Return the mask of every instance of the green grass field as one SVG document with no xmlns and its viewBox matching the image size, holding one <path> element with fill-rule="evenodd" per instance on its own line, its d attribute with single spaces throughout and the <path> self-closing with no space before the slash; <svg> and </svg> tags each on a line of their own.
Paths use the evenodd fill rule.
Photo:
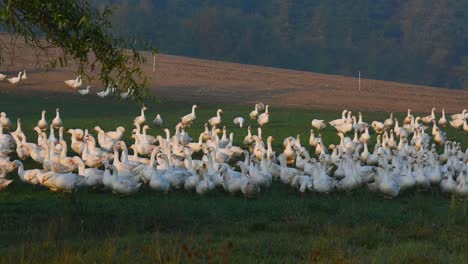
<svg viewBox="0 0 468 264">
<path fill-rule="evenodd" d="M 436 190 L 425 192 L 409 191 L 392 200 L 388 200 L 363 188 L 351 194 L 333 193 L 328 195 L 308 194 L 302 199 L 296 191 L 276 182 L 270 190 L 251 200 L 218 191 L 204 196 L 175 190 L 167 195 L 152 192 L 145 186 L 137 195 L 122 198 L 107 192 L 83 190 L 73 194 L 53 193 L 45 189 L 21 183 L 17 180 L 8 188 L 0 193 L 0 263 L 186 263 L 299 263 L 315 261 L 322 263 L 398 263 L 466 263 L 468 256 L 468 219 L 466 202 L 442 194 Z M 41 109 L 47 109 L 49 121 L 55 114 L 55 108 L 60 107 L 65 128 L 91 128 L 98 125 L 107 130 L 123 124 L 127 129 L 127 141 L 133 118 L 139 114 L 139 108 L 132 102 L 118 102 L 91 97 L 41 95 L 25 98 L 0 93 L 0 111 L 6 112 L 13 121 L 20 116 L 29 141 L 36 141 L 36 135 L 31 129 L 39 121 Z M 340 116 L 339 112 L 312 110 L 278 109 L 272 106 L 270 123 L 264 130 L 264 136 L 273 135 L 276 139 L 275 148 L 280 149 L 284 137 L 301 133 L 303 146 L 307 145 L 311 118 L 334 119 Z M 232 119 L 239 115 L 246 117 L 253 107 L 224 105 L 199 105 L 196 123 L 189 131 L 194 139 L 202 131 L 204 122 L 221 106 L 224 110 L 223 121 L 234 134 L 239 145 L 247 132 L 233 127 Z M 172 131 L 179 118 L 190 111 L 191 103 L 165 102 L 149 104 L 148 121 L 157 113 L 161 114 L 167 127 Z M 331 127 L 321 132 L 326 145 L 340 142 Z M 465 148 L 468 144 L 468 135 L 447 128 L 448 138 L 462 141 Z M 387 113 L 364 113 L 364 121 L 387 118 Z M 162 128 L 151 128 L 149 134 L 162 134 Z M 25 162 L 26 168 L 31 168 L 33 162 Z"/>
</svg>

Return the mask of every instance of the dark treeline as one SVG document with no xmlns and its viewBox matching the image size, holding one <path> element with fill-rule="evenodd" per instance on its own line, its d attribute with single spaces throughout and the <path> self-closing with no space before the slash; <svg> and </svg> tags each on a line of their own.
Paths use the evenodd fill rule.
<svg viewBox="0 0 468 264">
<path fill-rule="evenodd" d="M 346 75 L 356 75 L 359 69 L 364 77 L 429 85 L 468 89 L 468 0 L 355 0 L 351 1 L 315 0 L 202 0 L 196 1 L 168 0 L 116 0 L 94 1 L 97 6 L 111 3 L 114 7 L 113 25 L 115 33 L 127 39 L 144 40 L 164 53 L 253 64 Z"/>
</svg>

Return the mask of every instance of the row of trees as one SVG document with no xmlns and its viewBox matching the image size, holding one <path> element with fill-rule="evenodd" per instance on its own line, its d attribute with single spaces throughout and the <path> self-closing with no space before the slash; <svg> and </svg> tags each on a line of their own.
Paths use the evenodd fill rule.
<svg viewBox="0 0 468 264">
<path fill-rule="evenodd" d="M 206 0 L 192 1 L 170 0 L 116 0 L 96 1 L 92 3 L 98 7 L 110 4 L 114 10 L 112 20 L 115 34 L 133 39 L 144 40 L 159 48 L 162 52 L 214 59 L 347 75 L 355 75 L 359 69 L 368 77 L 373 78 L 456 88 L 468 88 L 468 0 L 457 1 L 443 0 L 432 1 L 418 0 L 364 0 L 346 1 L 318 0 L 280 0 L 262 1 L 240 0 Z"/>
</svg>

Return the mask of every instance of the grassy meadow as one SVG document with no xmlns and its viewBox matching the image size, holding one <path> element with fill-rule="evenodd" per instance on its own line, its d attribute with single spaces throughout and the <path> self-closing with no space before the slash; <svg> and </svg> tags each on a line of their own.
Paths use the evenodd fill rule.
<svg viewBox="0 0 468 264">
<path fill-rule="evenodd" d="M 146 185 L 135 195 L 124 198 L 99 190 L 80 190 L 75 193 L 53 193 L 44 188 L 24 184 L 17 180 L 0 194 L 0 263 L 279 263 L 422 263 L 465 263 L 468 258 L 468 204 L 453 197 L 443 195 L 437 190 L 426 192 L 409 191 L 390 201 L 363 188 L 351 194 L 333 193 L 328 195 L 308 194 L 302 199 L 297 191 L 275 182 L 270 190 L 251 200 L 218 191 L 202 196 L 182 191 L 171 191 L 168 195 L 152 192 Z M 41 109 L 46 109 L 49 122 L 55 115 L 55 108 L 59 107 L 65 128 L 93 128 L 96 124 L 107 130 L 123 124 L 127 129 L 126 138 L 128 143 L 133 118 L 139 114 L 139 107 L 131 101 L 121 102 L 89 96 L 37 95 L 33 97 L 22 97 L 0 93 L 0 111 L 5 111 L 13 121 L 20 116 L 29 141 L 36 141 L 36 133 L 31 130 L 40 118 Z M 274 148 L 281 152 L 283 137 L 301 133 L 303 146 L 308 146 L 310 122 L 313 118 L 332 120 L 342 116 L 340 111 L 279 109 L 272 105 L 270 122 L 264 130 L 264 136 L 274 135 Z M 247 117 L 253 106 L 198 104 L 197 120 L 189 132 L 194 139 L 198 137 L 206 120 L 215 114 L 217 108 L 223 107 L 223 122 L 235 135 L 235 143 L 241 144 L 247 129 L 235 128 L 231 120 L 237 116 Z M 191 111 L 191 103 L 162 101 L 148 103 L 147 121 L 151 121 L 157 112 L 163 116 L 165 126 L 172 130 L 181 117 Z M 468 146 L 468 136 L 462 132 L 446 129 L 449 139 L 461 141 L 464 147 Z M 338 143 L 339 139 L 332 128 L 328 127 L 321 133 L 325 144 Z M 388 118 L 388 113 L 363 113 L 365 122 Z M 162 134 L 162 128 L 154 128 L 151 124 L 150 134 Z M 37 166 L 30 161 L 25 161 L 26 169 Z M 396 115 L 401 120 L 405 113 Z M 17 179 L 16 173 L 9 176 Z M 248 119 L 247 125 L 254 124 Z"/>
</svg>

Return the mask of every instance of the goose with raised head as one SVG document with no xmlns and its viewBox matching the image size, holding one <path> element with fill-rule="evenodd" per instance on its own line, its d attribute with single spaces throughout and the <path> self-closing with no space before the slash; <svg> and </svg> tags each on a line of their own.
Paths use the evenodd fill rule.
<svg viewBox="0 0 468 264">
<path fill-rule="evenodd" d="M 407 115 L 403 121 L 404 126 L 405 125 L 407 125 L 411 124 L 412 120 L 414 120 L 414 116 L 411 113 L 411 109 L 408 109 L 407 111 Z"/>
<path fill-rule="evenodd" d="M 146 105 L 141 108 L 141 112 L 139 117 L 138 115 L 134 120 L 134 124 L 135 123 L 141 126 L 146 120 L 145 113 L 145 112 L 147 109 Z"/>
<path fill-rule="evenodd" d="M 181 123 L 183 127 L 191 126 L 192 124 L 195 120 L 196 119 L 196 115 L 195 111 L 198 106 L 193 104 L 191 113 L 190 113 L 186 115 L 181 118 Z"/>
<path fill-rule="evenodd" d="M 108 87 L 104 90 L 96 93 L 98 97 L 103 98 L 107 97 L 111 92 L 111 90 L 110 86 L 106 86 Z"/>
<path fill-rule="evenodd" d="M 233 119 L 233 123 L 237 126 L 241 128 L 243 128 L 243 123 L 244 125 L 245 119 L 242 117 L 237 117 Z"/>
<path fill-rule="evenodd" d="M 42 110 L 41 117 L 42 118 L 38 121 L 37 126 L 41 131 L 43 131 L 47 130 L 48 126 L 48 123 L 45 117 L 46 113 L 46 110 Z"/>
<path fill-rule="evenodd" d="M 0 122 L 1 126 L 5 129 L 9 129 L 9 131 L 12 127 L 12 123 L 11 121 L 7 116 L 5 112 L 1 112 L 0 115 Z"/>
<path fill-rule="evenodd" d="M 104 131 L 98 126 L 95 126 L 94 129 L 98 134 L 98 142 L 101 149 L 108 152 L 112 151 L 113 147 L 116 146 L 119 141 L 110 137 L 108 137 Z"/>
<path fill-rule="evenodd" d="M 153 119 L 152 123 L 156 126 L 162 126 L 163 122 L 163 120 L 160 115 L 161 114 L 157 114 L 155 118 Z"/>
<path fill-rule="evenodd" d="M 45 170 L 36 169 L 26 170 L 25 171 L 24 166 L 22 162 L 18 160 L 14 160 L 16 161 L 13 161 L 18 169 L 18 173 L 17 173 L 21 181 L 26 182 L 32 184 L 38 184 L 39 182 L 37 176 L 42 174 L 46 172 Z"/>
<path fill-rule="evenodd" d="M 24 69 L 21 77 L 22 82 L 23 80 L 27 80 L 28 79 L 26 69 Z"/>
<path fill-rule="evenodd" d="M 341 118 L 330 121 L 329 124 L 332 126 L 337 126 L 342 124 L 347 120 L 346 115 L 348 113 L 348 109 L 347 111 L 346 109 L 342 111 L 342 116 Z"/>
<path fill-rule="evenodd" d="M 393 117 L 393 113 L 390 113 L 389 119 L 388 117 L 384 122 L 384 126 L 387 128 L 391 128 L 394 124 Z"/>
<path fill-rule="evenodd" d="M 338 125 L 334 125 L 334 127 L 337 131 L 338 132 L 345 134 L 352 130 L 353 128 L 352 118 L 350 122 L 347 118 L 344 122 Z"/>
<path fill-rule="evenodd" d="M 21 71 L 17 74 L 19 75 L 16 77 L 9 78 L 7 79 L 12 86 L 16 85 L 17 84 L 21 81 L 22 72 Z"/>
<path fill-rule="evenodd" d="M 446 127 L 447 123 L 447 120 L 445 114 L 445 110 L 443 107 L 442 111 L 442 115 L 440 119 L 438 120 L 438 124 L 443 127 Z"/>
<path fill-rule="evenodd" d="M 433 107 L 431 111 L 431 114 L 422 118 L 421 120 L 426 124 L 430 124 L 433 120 L 436 120 L 435 112 L 435 108 Z"/>
<path fill-rule="evenodd" d="M 449 122 L 449 123 L 452 127 L 456 129 L 463 128 L 466 119 L 455 119 L 450 121 Z"/>
<path fill-rule="evenodd" d="M 290 165 L 294 164 L 297 155 L 296 153 L 293 149 L 292 142 L 292 140 L 289 140 L 286 145 L 285 150 L 284 148 L 283 154 L 286 160 L 288 165 Z"/>
<path fill-rule="evenodd" d="M 88 86 L 84 89 L 79 89 L 78 91 L 80 95 L 85 96 L 83 95 L 88 95 L 90 91 L 91 86 Z"/>
<path fill-rule="evenodd" d="M 359 123 L 356 121 L 356 117 L 354 116 L 352 116 L 353 124 L 353 129 L 359 131 L 361 133 L 363 133 L 365 130 L 365 128 L 367 124 L 363 123 Z"/>
<path fill-rule="evenodd" d="M 68 80 L 64 81 L 65 84 L 71 88 L 76 89 L 80 87 L 81 87 L 82 83 L 82 79 L 81 76 L 77 76 L 77 78 L 73 80 Z"/>
<path fill-rule="evenodd" d="M 66 132 L 70 134 L 71 134 L 71 149 L 76 153 L 80 155 L 82 155 L 85 143 L 83 141 L 79 140 L 75 129 L 70 129 Z"/>
<path fill-rule="evenodd" d="M 462 113 L 459 113 L 451 115 L 450 117 L 452 120 L 459 119 L 468 118 L 468 111 L 467 109 L 463 109 Z"/>
<path fill-rule="evenodd" d="M 59 108 L 56 108 L 56 115 L 54 119 L 52 121 L 51 125 L 51 129 L 56 128 L 63 127 L 63 125 L 62 120 L 60 116 L 60 112 Z"/>
<path fill-rule="evenodd" d="M 221 122 L 221 115 L 223 112 L 223 110 L 221 109 L 217 109 L 216 115 L 215 117 L 211 117 L 208 121 L 209 125 L 213 127 L 217 127 Z"/>
<path fill-rule="evenodd" d="M 265 112 L 259 115 L 257 119 L 257 123 L 262 127 L 268 123 L 269 121 L 269 105 L 266 105 L 265 110 Z"/>
<path fill-rule="evenodd" d="M 319 130 L 324 129 L 326 127 L 326 123 L 325 120 L 313 119 L 311 122 L 311 126 L 316 129 Z"/>
<path fill-rule="evenodd" d="M 249 117 L 253 120 L 256 120 L 258 116 L 260 111 L 259 111 L 258 107 L 259 108 L 258 104 L 255 104 L 255 106 L 254 110 L 249 113 Z"/>
</svg>

